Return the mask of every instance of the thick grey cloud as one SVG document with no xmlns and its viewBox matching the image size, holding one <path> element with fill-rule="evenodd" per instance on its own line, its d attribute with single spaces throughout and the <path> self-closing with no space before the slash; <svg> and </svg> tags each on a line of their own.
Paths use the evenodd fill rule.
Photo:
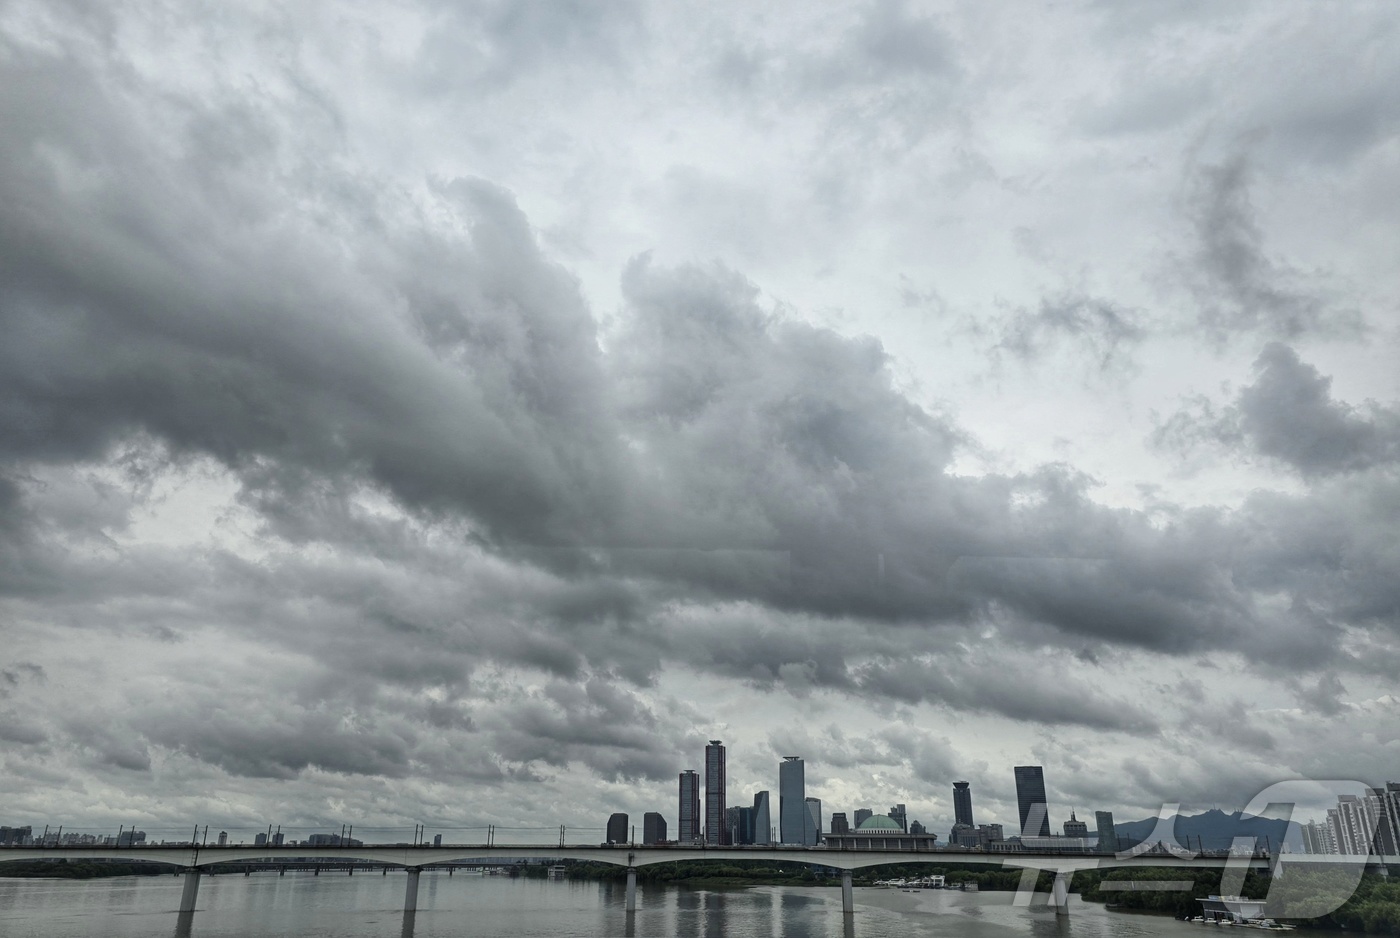
<svg viewBox="0 0 1400 938">
<path fill-rule="evenodd" d="M 1205 400 L 1194 410 L 1182 410 L 1171 416 L 1152 435 L 1157 446 L 1185 451 L 1205 441 L 1282 463 L 1308 479 L 1396 464 L 1400 459 L 1400 411 L 1371 402 L 1361 409 L 1335 400 L 1331 394 L 1331 379 L 1300 359 L 1295 349 L 1280 343 L 1269 343 L 1255 362 L 1255 382 L 1242 388 L 1231 403 L 1218 412 Z"/>
<path fill-rule="evenodd" d="M 69 7 L 5 6 L 0 37 L 0 333 L 0 614 L 14 658 L 0 662 L 4 771 L 35 812 L 103 779 L 114 804 L 156 812 L 187 783 L 212 794 L 178 810 L 252 814 L 296 799 L 301 817 L 332 818 L 344 798 L 366 814 L 493 819 L 588 813 L 666 786 L 715 733 L 738 734 L 756 784 L 779 746 L 803 748 L 832 797 L 855 797 L 862 764 L 888 768 L 880 792 L 910 799 L 962 765 L 1017 764 L 1049 735 L 1066 740 L 1061 792 L 1090 792 L 1093 756 L 1123 764 L 1147 793 L 1232 785 L 1305 762 L 1279 718 L 1236 714 L 1249 687 L 1307 708 L 1296 737 L 1352 714 L 1397 660 L 1396 413 L 1387 405 L 1347 406 L 1289 346 L 1267 346 L 1254 382 L 1213 413 L 1178 415 L 1157 436 L 1230 446 L 1305 477 L 1303 492 L 1264 474 L 1231 499 L 1187 486 L 1148 500 L 1123 493 L 1173 482 L 1145 453 L 1091 472 L 1055 449 L 1068 437 L 1119 457 L 1160 395 L 1141 376 L 1188 371 L 1162 324 L 1181 318 L 1140 289 L 1172 241 L 1172 173 L 1134 156 L 1136 134 L 1184 133 L 1214 77 L 1187 88 L 1173 118 L 1074 139 L 1078 109 L 1042 113 L 1028 29 L 1078 33 L 1085 10 L 1028 24 L 882 3 L 741 30 L 711 17 L 692 30 L 650 7 L 415 6 L 345 22 L 355 41 L 326 44 L 315 12 L 183 24 L 167 64 L 148 53 L 152 22 L 131 8 L 88 19 Z M 1220 335 L 1354 336 L 1297 233 L 1250 201 L 1261 180 L 1277 184 L 1278 152 L 1259 143 L 1257 165 L 1240 156 L 1195 170 L 1187 197 L 1200 251 L 1181 262 L 1198 303 L 1186 312 Z M 1057 362 L 1062 348 L 1116 374 L 1115 399 L 1094 402 L 1116 440 L 1090 437 Z M 1251 761 L 1175 770 L 1165 757 L 1189 725 Z M 1338 163 L 1374 161 L 1390 113 L 1377 103 Z M 1012 310 L 974 338 L 948 330 L 986 308 Z M 1191 31 L 1215 13 L 1171 10 L 1153 28 Z M 492 790 L 492 806 L 453 807 L 450 785 Z M 1192 685 L 1157 675 L 1187 668 L 1230 675 Z M 1016 258 L 1017 232 L 1034 231 L 1045 250 Z M 1006 448 L 984 442 L 1006 426 L 1029 437 Z M 257 793 L 234 811 L 218 786 Z"/>
</svg>

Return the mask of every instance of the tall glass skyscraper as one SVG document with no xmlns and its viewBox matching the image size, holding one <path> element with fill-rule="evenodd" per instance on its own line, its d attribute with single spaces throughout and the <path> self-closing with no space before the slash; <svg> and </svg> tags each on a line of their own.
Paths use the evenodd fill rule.
<svg viewBox="0 0 1400 938">
<path fill-rule="evenodd" d="M 1021 836 L 1050 837 L 1047 800 L 1042 766 L 1015 766 L 1014 771 L 1016 783 Z M 1027 824 L 1033 825 L 1028 829 Z"/>
<path fill-rule="evenodd" d="M 773 841 L 772 836 L 772 827 L 770 807 L 770 793 L 766 791 L 761 791 L 755 794 L 754 803 L 754 843 L 761 845 L 771 845 Z"/>
<path fill-rule="evenodd" d="M 953 786 L 953 797 L 955 812 L 955 824 L 975 828 L 969 782 L 965 781 L 954 781 Z"/>
<path fill-rule="evenodd" d="M 684 770 L 679 777 L 678 842 L 684 844 L 693 843 L 701 839 L 700 825 L 701 821 L 699 787 L 699 775 L 693 770 Z"/>
<path fill-rule="evenodd" d="M 712 845 L 727 845 L 729 841 L 729 831 L 726 823 L 725 748 L 720 740 L 711 740 L 705 751 L 705 821 L 704 838 L 706 843 Z"/>
<path fill-rule="evenodd" d="M 803 845 L 806 841 L 807 813 L 805 803 L 805 765 L 800 756 L 786 756 L 779 767 L 779 840 L 781 844 Z"/>
<path fill-rule="evenodd" d="M 805 801 L 807 816 L 804 831 L 804 843 L 809 846 L 818 845 L 821 841 L 823 832 L 822 827 L 822 809 L 820 799 L 807 797 Z"/>
</svg>

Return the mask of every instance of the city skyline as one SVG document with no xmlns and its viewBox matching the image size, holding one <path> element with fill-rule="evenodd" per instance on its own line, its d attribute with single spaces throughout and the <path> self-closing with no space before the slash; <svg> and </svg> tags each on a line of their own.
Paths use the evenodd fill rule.
<svg viewBox="0 0 1400 938">
<path fill-rule="evenodd" d="M 921 0 L 743 3 L 237 4 L 213 18 L 186 4 L 5 2 L 0 28 L 0 787 L 6 824 L 51 820 L 93 830 L 200 822 L 217 830 L 536 827 L 678 811 L 678 770 L 704 772 L 705 741 L 725 741 L 728 809 L 767 789 L 773 827 L 783 824 L 773 767 L 788 753 L 805 758 L 804 794 L 831 810 L 898 806 L 946 839 L 956 819 L 950 782 L 970 781 L 979 825 L 1019 823 L 1012 765 L 1043 765 L 1053 832 L 1073 808 L 1147 818 L 1164 803 L 1238 806 L 1283 778 L 1394 779 L 1389 728 L 1400 724 L 1400 374 L 1400 221 L 1393 209 L 1400 170 L 1400 26 L 1391 3 L 1357 0 L 1345 15 L 1301 2 L 998 5 Z"/>
</svg>

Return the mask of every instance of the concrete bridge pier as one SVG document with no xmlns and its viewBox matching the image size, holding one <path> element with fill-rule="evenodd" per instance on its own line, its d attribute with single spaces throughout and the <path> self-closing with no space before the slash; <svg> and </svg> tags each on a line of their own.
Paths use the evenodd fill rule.
<svg viewBox="0 0 1400 938">
<path fill-rule="evenodd" d="M 842 870 L 841 886 L 843 909 L 843 915 L 853 915 L 853 896 L 852 871 L 848 870 Z"/>
<path fill-rule="evenodd" d="M 1067 871 L 1056 871 L 1052 895 L 1052 900 L 1057 916 L 1069 916 L 1069 881 L 1072 873 Z"/>
<path fill-rule="evenodd" d="M 636 867 L 629 866 L 627 869 L 626 902 L 625 910 L 629 913 L 636 912 L 636 898 L 637 884 Z"/>
<path fill-rule="evenodd" d="M 179 913 L 192 913 L 195 909 L 201 873 L 197 868 L 192 867 L 185 870 L 183 888 L 179 909 Z"/>
<path fill-rule="evenodd" d="M 405 914 L 416 912 L 419 884 L 421 869 L 416 867 L 410 867 L 406 869 L 407 877 L 404 905 Z"/>
</svg>

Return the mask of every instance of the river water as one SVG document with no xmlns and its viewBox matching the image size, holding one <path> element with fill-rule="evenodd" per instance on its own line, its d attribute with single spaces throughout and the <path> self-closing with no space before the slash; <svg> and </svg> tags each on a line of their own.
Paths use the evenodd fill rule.
<svg viewBox="0 0 1400 938">
<path fill-rule="evenodd" d="M 561 881 L 429 872 L 422 874 L 417 913 L 407 917 L 402 911 L 405 882 L 403 873 L 343 875 L 301 873 L 203 876 L 194 915 L 176 914 L 183 882 L 176 876 L 124 877 L 90 880 L 0 879 L 0 934 L 7 938 L 235 938 L 266 935 L 290 938 L 573 938 L 701 936 L 705 938 L 863 938 L 1063 936 L 1078 938 L 1149 938 L 1200 935 L 1217 931 L 1165 918 L 1112 912 L 1072 896 L 1070 917 L 1057 917 L 1040 895 L 1030 908 L 1013 906 L 1010 892 L 902 891 L 896 889 L 856 888 L 854 916 L 843 916 L 839 888 L 761 887 L 716 890 L 640 885 L 637 913 L 625 913 L 623 884 Z"/>
</svg>

